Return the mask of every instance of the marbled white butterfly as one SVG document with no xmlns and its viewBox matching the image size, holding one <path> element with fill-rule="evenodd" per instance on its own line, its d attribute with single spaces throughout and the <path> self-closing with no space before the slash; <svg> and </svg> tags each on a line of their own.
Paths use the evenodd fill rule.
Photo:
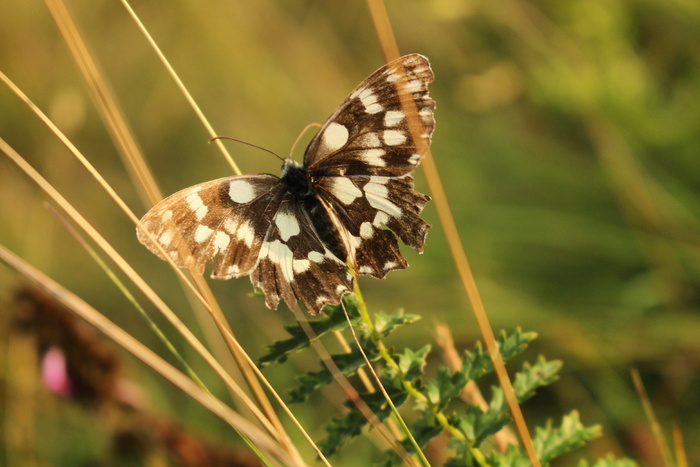
<svg viewBox="0 0 700 467">
<path fill-rule="evenodd" d="M 348 272 L 347 260 L 357 273 L 382 278 L 389 271 L 409 266 L 399 249 L 397 238 L 421 253 L 429 225 L 418 216 L 430 197 L 415 191 L 411 174 L 428 150 L 434 126 L 434 101 L 429 97 L 427 86 L 434 78 L 428 59 L 414 53 L 392 61 L 364 80 L 328 119 L 308 146 L 302 166 L 288 158 L 283 162 L 281 178 L 268 174 L 232 176 L 199 184 L 171 195 L 152 208 L 141 220 L 142 225 L 177 265 L 203 274 L 206 261 L 215 259 L 211 278 L 222 279 L 250 275 L 253 286 L 265 294 L 267 307 L 276 310 L 281 296 L 291 309 L 300 300 L 310 314 L 317 315 L 326 304 L 338 304 L 343 295 L 352 290 L 353 277 Z M 158 256 L 164 257 L 146 233 L 137 228 L 138 239 Z"/>
</svg>

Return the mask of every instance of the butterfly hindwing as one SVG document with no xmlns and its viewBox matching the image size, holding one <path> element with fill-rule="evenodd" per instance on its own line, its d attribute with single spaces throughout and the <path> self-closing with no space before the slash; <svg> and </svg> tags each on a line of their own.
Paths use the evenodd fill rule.
<svg viewBox="0 0 700 467">
<path fill-rule="evenodd" d="M 358 273 L 382 278 L 388 271 L 407 268 L 408 264 L 399 250 L 397 236 L 406 244 L 422 253 L 424 240 L 430 225 L 420 218 L 419 214 L 430 197 L 413 190 L 413 179 L 408 176 L 399 178 L 373 176 L 371 177 L 328 177 L 319 182 L 319 197 L 330 200 L 328 204 L 346 233 L 346 245 L 349 245 L 350 256 Z"/>
<path fill-rule="evenodd" d="M 259 258 L 259 263 L 251 275 L 252 284 L 264 292 L 267 306 L 276 309 L 281 296 L 291 309 L 299 299 L 304 304 L 308 312 L 316 316 L 327 303 L 339 303 L 341 297 L 352 289 L 352 277 L 348 272 L 346 263 L 331 252 L 320 238 L 314 225 L 303 205 L 293 200 L 289 200 L 281 205 L 268 230 Z"/>
</svg>

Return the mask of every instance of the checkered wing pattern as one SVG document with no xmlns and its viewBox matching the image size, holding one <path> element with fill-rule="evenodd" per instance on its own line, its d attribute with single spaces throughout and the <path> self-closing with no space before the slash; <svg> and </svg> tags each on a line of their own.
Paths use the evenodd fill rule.
<svg viewBox="0 0 700 467">
<path fill-rule="evenodd" d="M 265 174 L 228 177 L 187 188 L 163 200 L 145 215 L 137 232 L 139 240 L 160 257 L 168 256 L 179 266 L 203 273 L 207 261 L 214 260 L 212 278 L 224 279 L 249 275 L 253 285 L 265 294 L 267 307 L 276 309 L 282 298 L 291 309 L 300 300 L 311 314 L 319 314 L 324 305 L 340 303 L 341 296 L 352 289 L 352 277 L 348 271 L 346 261 L 359 273 L 382 278 L 387 272 L 409 266 L 399 250 L 398 238 L 421 253 L 429 225 L 419 217 L 429 197 L 415 191 L 411 174 L 428 150 L 434 125 L 433 113 L 434 105 L 427 88 L 433 77 L 428 60 L 420 54 L 403 56 L 381 68 L 360 84 L 331 116 L 311 142 L 304 156 L 304 166 L 285 159 L 281 178 Z"/>
<path fill-rule="evenodd" d="M 202 275 L 207 261 L 216 258 L 211 277 L 219 280 L 249 275 L 254 286 L 265 294 L 267 306 L 276 310 L 281 296 L 291 309 L 299 299 L 311 313 L 317 314 L 326 303 L 338 303 L 343 294 L 352 289 L 352 278 L 348 272 L 346 264 L 329 251 L 318 235 L 309 217 L 276 176 L 262 174 L 223 178 L 187 188 L 168 197 L 155 206 L 141 220 L 144 229 L 137 229 L 138 240 L 163 259 L 166 253 L 177 265 Z"/>
</svg>

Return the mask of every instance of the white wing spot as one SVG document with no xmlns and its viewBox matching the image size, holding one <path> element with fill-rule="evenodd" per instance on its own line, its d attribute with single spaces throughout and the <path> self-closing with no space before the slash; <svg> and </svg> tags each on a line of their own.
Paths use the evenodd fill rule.
<svg viewBox="0 0 700 467">
<path fill-rule="evenodd" d="M 329 298 L 324 296 L 318 296 L 316 299 L 316 304 L 318 305 L 326 303 L 329 301 Z"/>
<path fill-rule="evenodd" d="M 407 83 L 405 89 L 409 92 L 417 92 L 421 90 L 422 84 L 421 80 L 417 79 L 413 80 L 412 80 Z"/>
<path fill-rule="evenodd" d="M 226 250 L 231 240 L 229 235 L 222 231 L 218 231 L 215 236 L 214 243 L 217 248 L 221 251 Z"/>
<path fill-rule="evenodd" d="M 363 222 L 360 227 L 360 234 L 361 238 L 366 239 L 368 239 L 372 237 L 374 233 L 374 229 L 371 223 L 369 222 Z"/>
<path fill-rule="evenodd" d="M 342 177 L 334 177 L 329 180 L 331 184 L 330 189 L 334 196 L 340 200 L 344 205 L 349 205 L 356 199 L 362 195 L 362 191 L 354 185 L 351 179 Z"/>
<path fill-rule="evenodd" d="M 371 132 L 372 133 L 367 133 L 363 135 L 358 136 L 354 141 L 359 145 L 363 147 L 377 147 L 381 146 L 381 142 L 377 133 Z"/>
<path fill-rule="evenodd" d="M 379 228 L 383 225 L 386 225 L 389 219 L 388 215 L 382 211 L 378 211 L 375 216 L 374 221 L 373 219 L 372 225 Z"/>
<path fill-rule="evenodd" d="M 293 260 L 293 270 L 295 274 L 300 274 L 306 271 L 310 268 L 310 260 L 306 259 L 302 259 L 298 260 L 294 259 L 296 260 Z"/>
<path fill-rule="evenodd" d="M 199 225 L 195 231 L 194 240 L 198 243 L 202 243 L 210 237 L 214 231 L 210 228 L 204 225 Z"/>
<path fill-rule="evenodd" d="M 388 190 L 385 184 L 386 182 L 386 178 L 380 177 L 370 177 L 370 181 L 364 187 L 365 194 L 368 201 L 371 206 L 395 218 L 400 218 L 402 214 L 400 208 L 393 203 L 388 198 Z"/>
<path fill-rule="evenodd" d="M 200 208 L 203 206 L 203 201 L 202 199 L 197 192 L 195 192 L 187 196 L 186 200 L 190 209 L 195 212 Z"/>
<path fill-rule="evenodd" d="M 381 157 L 385 155 L 385 150 L 378 148 L 363 150 L 360 154 L 361 159 L 369 165 L 382 167 L 386 166 L 386 161 Z"/>
<path fill-rule="evenodd" d="M 208 211 L 208 207 L 206 205 L 202 204 L 195 212 L 195 216 L 197 220 L 197 221 L 201 221 L 206 215 Z"/>
<path fill-rule="evenodd" d="M 384 142 L 388 145 L 395 146 L 404 143 L 406 140 L 406 135 L 402 131 L 398 130 L 384 130 L 383 135 Z"/>
<path fill-rule="evenodd" d="M 162 216 L 162 221 L 165 222 L 169 221 L 173 216 L 173 211 L 171 210 L 166 210 Z"/>
<path fill-rule="evenodd" d="M 385 126 L 392 127 L 390 126 L 395 126 L 402 122 L 405 117 L 404 113 L 401 111 L 387 111 L 384 118 L 384 122 Z"/>
<path fill-rule="evenodd" d="M 355 249 L 359 248 L 362 242 L 362 238 L 350 235 L 349 234 L 349 238 L 351 245 L 352 248 Z"/>
<path fill-rule="evenodd" d="M 334 152 L 340 149 L 347 143 L 349 135 L 348 129 L 343 125 L 332 121 L 324 131 L 322 138 L 322 144 L 327 152 L 330 153 Z"/>
<path fill-rule="evenodd" d="M 365 108 L 366 113 L 373 114 L 380 112 L 385 109 L 382 105 L 377 102 L 377 97 L 370 88 L 366 88 L 360 92 L 358 96 Z"/>
<path fill-rule="evenodd" d="M 248 203 L 253 200 L 256 196 L 254 185 L 249 182 L 248 180 L 237 179 L 230 182 L 229 191 L 229 196 L 232 201 L 236 203 L 243 204 Z"/>
<path fill-rule="evenodd" d="M 390 71 L 391 72 L 387 72 L 387 74 L 386 81 L 392 83 L 399 79 L 400 75 Z"/>
<path fill-rule="evenodd" d="M 266 255 L 268 259 L 279 266 L 283 277 L 287 282 L 291 282 L 293 279 L 293 253 L 289 248 L 289 247 L 278 240 L 263 245 L 263 249 L 261 251 L 261 257 Z"/>
<path fill-rule="evenodd" d="M 252 245 L 255 237 L 255 232 L 250 223 L 246 221 L 237 228 L 236 233 L 236 237 L 242 240 L 249 247 Z"/>
<path fill-rule="evenodd" d="M 275 217 L 274 221 L 277 227 L 281 237 L 285 242 L 289 240 L 292 237 L 300 233 L 300 227 L 298 222 L 294 215 L 288 212 L 280 211 Z"/>
<path fill-rule="evenodd" d="M 307 258 L 311 261 L 315 263 L 319 263 L 323 261 L 325 257 L 323 254 L 316 251 L 311 251 L 307 256 Z"/>
<path fill-rule="evenodd" d="M 173 230 L 166 230 L 166 231 L 162 233 L 158 239 L 162 246 L 166 247 L 169 246 L 173 238 L 174 234 Z"/>
<path fill-rule="evenodd" d="M 374 271 L 373 270 L 371 267 L 367 266 L 362 266 L 358 269 L 358 273 L 361 274 L 366 274 L 364 275 L 370 274 Z"/>
<path fill-rule="evenodd" d="M 419 154 L 415 153 L 409 157 L 408 162 L 415 165 L 419 163 L 421 159 L 421 157 Z"/>
<path fill-rule="evenodd" d="M 386 271 L 395 268 L 397 265 L 397 263 L 392 261 L 385 263 L 383 267 L 384 271 Z"/>
<path fill-rule="evenodd" d="M 223 225 L 224 230 L 230 234 L 235 234 L 237 229 L 238 225 L 231 217 L 229 217 L 224 220 Z"/>
</svg>

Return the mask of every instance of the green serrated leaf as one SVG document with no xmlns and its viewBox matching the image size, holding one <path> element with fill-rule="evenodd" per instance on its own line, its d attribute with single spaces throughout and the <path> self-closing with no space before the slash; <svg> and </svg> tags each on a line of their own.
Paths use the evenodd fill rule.
<svg viewBox="0 0 700 467">
<path fill-rule="evenodd" d="M 461 372 L 457 372 L 452 375 L 446 367 L 442 367 L 438 369 L 436 377 L 426 382 L 424 392 L 433 407 L 440 411 L 444 410 L 452 399 L 457 397 L 467 382 L 465 375 Z"/>
<path fill-rule="evenodd" d="M 427 345 L 415 352 L 409 348 L 405 349 L 403 353 L 397 355 L 397 363 L 401 372 L 405 381 L 412 381 L 422 376 L 426 361 L 426 358 L 431 349 L 431 345 Z"/>
<path fill-rule="evenodd" d="M 375 313 L 373 320 L 376 331 L 378 335 L 383 337 L 391 333 L 397 328 L 414 322 L 420 319 L 420 315 L 410 314 L 404 314 L 404 309 L 400 309 L 390 314 L 382 312 Z"/>
<path fill-rule="evenodd" d="M 466 352 L 462 367 L 459 371 L 451 375 L 444 368 L 439 370 L 436 378 L 425 383 L 425 393 L 430 403 L 440 411 L 444 410 L 453 399 L 457 397 L 468 382 L 492 371 L 493 367 L 491 359 L 480 342 L 476 342 L 473 352 Z M 536 333 L 523 333 L 520 329 L 516 329 L 515 333 L 511 335 L 501 332 L 497 340 L 497 345 L 501 349 L 503 360 L 507 361 L 523 351 L 531 341 L 536 338 Z M 424 404 L 418 404 L 419 410 L 425 410 Z"/>
<path fill-rule="evenodd" d="M 484 440 L 501 429 L 511 421 L 509 409 L 501 387 L 493 387 L 489 407 L 486 412 L 475 406 L 468 406 L 464 418 L 454 425 L 463 431 L 469 440 L 473 440 L 475 446 L 479 446 Z M 550 384 L 556 380 L 557 374 L 561 367 L 561 361 L 547 361 L 541 356 L 534 365 L 524 364 L 522 370 L 517 373 L 514 380 L 514 388 L 518 402 L 523 402 L 533 396 L 537 388 Z"/>
<path fill-rule="evenodd" d="M 560 427 L 554 428 L 550 419 L 544 428 L 537 427 L 533 441 L 534 446 L 538 456 L 542 462 L 547 462 L 565 453 L 583 446 L 587 442 L 600 436 L 602 431 L 600 426 L 596 425 L 588 427 L 585 427 L 581 422 L 577 411 L 573 411 L 563 417 Z"/>
<path fill-rule="evenodd" d="M 511 444 L 507 448 L 505 453 L 493 452 L 488 456 L 488 464 L 493 467 L 527 467 L 531 466 L 529 459 L 524 451 L 517 448 Z"/>
<path fill-rule="evenodd" d="M 331 456 L 345 443 L 349 440 L 360 435 L 363 427 L 366 422 L 365 417 L 360 413 L 356 411 L 352 411 L 342 417 L 334 418 L 325 428 L 328 435 L 316 444 L 325 456 Z"/>
<path fill-rule="evenodd" d="M 522 402 L 528 399 L 534 395 L 534 391 L 539 387 L 550 385 L 558 379 L 558 373 L 561 369 L 563 365 L 561 361 L 557 360 L 548 361 L 541 355 L 533 366 L 528 363 L 523 364 L 522 370 L 517 373 L 514 379 L 513 384 L 518 400 Z"/>
<path fill-rule="evenodd" d="M 523 333 L 521 329 L 517 328 L 513 334 L 507 335 L 503 330 L 499 335 L 496 342 L 504 362 L 506 362 L 521 353 L 526 349 L 528 344 L 537 338 L 537 334 L 533 332 Z M 468 380 L 473 380 L 477 378 L 493 371 L 493 365 L 488 352 L 485 351 L 481 342 L 477 342 L 474 349 L 473 353 L 466 352 L 463 362 L 462 371 Z"/>
<path fill-rule="evenodd" d="M 492 388 L 492 397 L 487 412 L 482 411 L 468 410 L 468 412 L 473 412 L 477 415 L 474 419 L 474 443 L 478 447 L 485 439 L 499 431 L 511 421 L 510 412 L 501 387 Z M 477 416 L 480 412 L 484 415 Z"/>
<path fill-rule="evenodd" d="M 325 428 L 329 435 L 322 440 L 317 444 L 325 456 L 329 456 L 336 452 L 341 445 L 360 434 L 364 426 L 368 424 L 367 419 L 351 401 L 347 400 L 343 404 L 351 410 L 345 415 L 333 419 Z M 361 393 L 359 396 L 379 420 L 384 420 L 391 412 L 381 391 L 373 393 Z M 399 407 L 407 400 L 408 394 L 404 391 L 400 389 L 387 387 L 386 390 L 395 406 Z"/>
<path fill-rule="evenodd" d="M 323 386 L 329 384 L 333 379 L 331 372 L 324 366 L 321 370 L 304 374 L 297 378 L 299 385 L 290 392 L 290 403 L 298 403 L 306 400 L 308 396 Z M 350 353 L 332 355 L 331 358 L 344 375 L 348 377 L 356 373 L 359 368 L 363 367 L 366 363 L 362 354 L 358 349 L 356 344 L 352 344 Z M 367 357 L 371 361 L 375 361 L 380 358 L 375 344 L 369 339 L 361 340 L 362 347 Z"/>
<path fill-rule="evenodd" d="M 429 422 L 424 419 L 418 419 L 411 427 L 411 431 L 417 443 L 420 447 L 424 447 L 429 441 L 437 436 L 444 431 L 444 427 L 440 425 L 433 419 Z M 380 466 L 389 467 L 403 465 L 402 461 L 394 451 L 390 450 L 385 452 L 383 461 L 376 465 Z M 405 439 L 400 442 L 408 453 L 414 453 L 415 449 L 412 443 Z"/>
<path fill-rule="evenodd" d="M 263 367 L 274 363 L 279 364 L 285 362 L 290 354 L 294 352 L 298 352 L 309 347 L 310 342 L 304 330 L 298 325 L 291 325 L 284 328 L 292 337 L 288 339 L 275 342 L 268 347 L 268 353 L 259 358 L 258 367 Z M 310 327 L 319 338 L 328 332 L 346 329 L 348 325 L 342 306 L 337 306 L 326 306 L 324 309 L 326 316 L 320 319 L 309 322 Z M 359 303 L 357 297 L 353 294 L 348 294 L 343 298 L 343 302 L 354 327 L 358 328 L 360 323 Z"/>
</svg>

